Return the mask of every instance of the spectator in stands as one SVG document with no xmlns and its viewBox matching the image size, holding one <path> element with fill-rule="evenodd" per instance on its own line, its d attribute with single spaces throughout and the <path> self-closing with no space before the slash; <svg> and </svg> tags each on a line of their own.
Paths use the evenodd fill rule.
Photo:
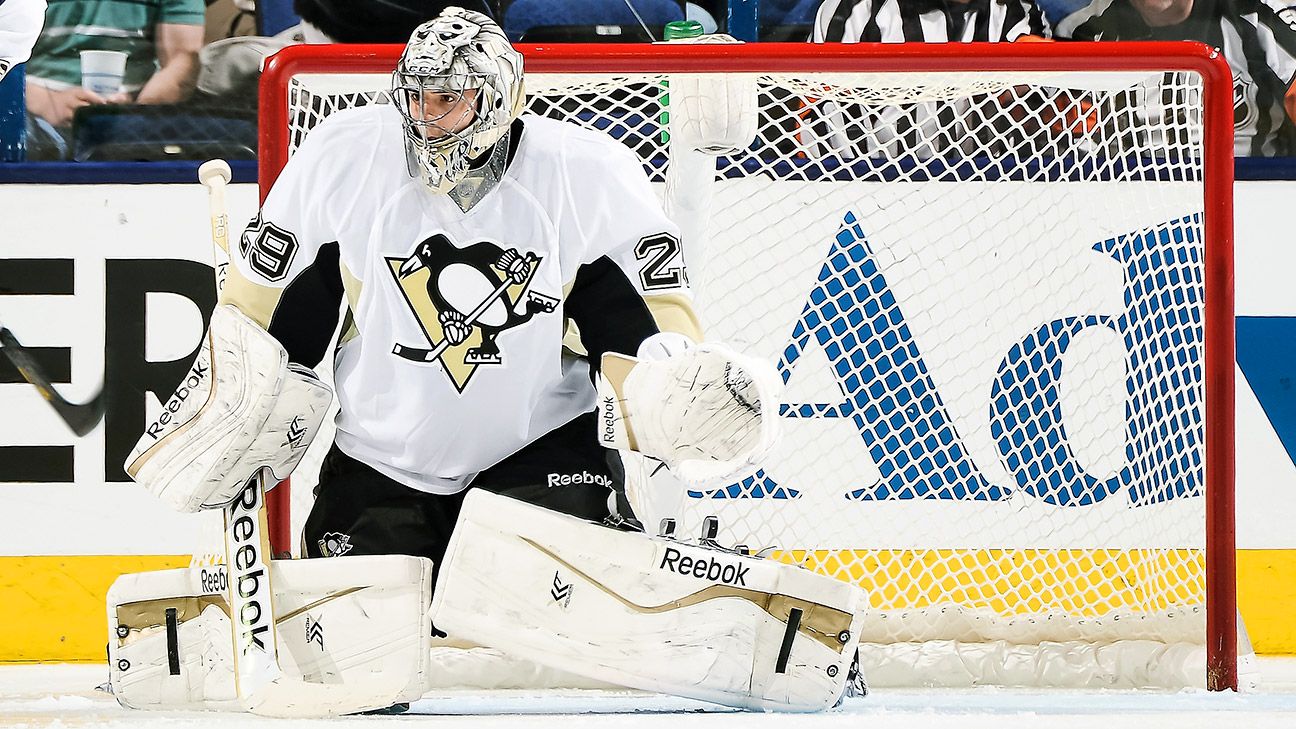
<svg viewBox="0 0 1296 729">
<path fill-rule="evenodd" d="M 1238 156 L 1296 156 L 1296 41 L 1296 9 L 1276 0 L 1098 0 L 1058 20 L 1060 35 L 1079 40 L 1198 40 L 1221 49 L 1232 69 L 1234 90 L 1235 152 Z"/>
<path fill-rule="evenodd" d="M 815 42 L 840 42 L 847 43 L 870 42 L 898 43 L 903 42 L 1011 42 L 1027 37 L 1049 37 L 1050 30 L 1041 11 L 1033 0 L 825 0 L 817 12 L 811 40 Z"/>
<path fill-rule="evenodd" d="M 61 0 L 49 4 L 45 25 L 27 65 L 26 97 L 28 110 L 35 127 L 31 136 L 32 158 L 50 154 L 49 146 L 65 147 L 64 137 L 77 108 L 93 104 L 117 103 L 166 104 L 182 101 L 191 94 L 199 70 L 198 55 L 204 38 L 204 0 Z M 81 87 L 80 54 L 81 50 L 114 50 L 128 53 L 122 92 L 106 98 Z"/>
</svg>

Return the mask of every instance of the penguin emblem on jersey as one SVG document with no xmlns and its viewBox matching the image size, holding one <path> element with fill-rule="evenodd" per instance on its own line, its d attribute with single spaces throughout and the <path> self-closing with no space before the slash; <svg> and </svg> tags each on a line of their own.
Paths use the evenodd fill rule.
<svg viewBox="0 0 1296 729">
<path fill-rule="evenodd" d="M 427 346 L 396 342 L 391 353 L 408 360 L 423 363 L 440 362 L 458 391 L 462 392 L 478 367 L 504 365 L 505 359 L 497 341 L 500 333 L 530 321 L 535 315 L 554 312 L 559 302 L 558 298 L 536 293 L 530 288 L 541 258 L 530 252 L 522 252 L 484 240 L 459 249 L 443 234 L 438 233 L 419 243 L 408 257 L 386 259 L 397 284 L 427 340 Z"/>
</svg>

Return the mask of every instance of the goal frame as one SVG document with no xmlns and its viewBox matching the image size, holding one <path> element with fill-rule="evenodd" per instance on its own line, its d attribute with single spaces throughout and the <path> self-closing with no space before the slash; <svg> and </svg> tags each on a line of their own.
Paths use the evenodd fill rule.
<svg viewBox="0 0 1296 729">
<path fill-rule="evenodd" d="M 1237 690 L 1237 614 L 1235 564 L 1234 352 L 1232 198 L 1233 170 L 1232 75 L 1220 52 L 1197 42 L 1062 43 L 1014 44 L 812 44 L 774 43 L 731 45 L 568 44 L 519 45 L 529 73 L 917 72 L 1016 71 L 1185 71 L 1199 74 L 1203 82 L 1204 291 L 1205 515 L 1207 689 Z M 262 203 L 288 156 L 288 80 L 298 73 L 389 73 L 394 67 L 403 45 L 292 45 L 266 59 L 260 81 L 259 116 L 259 197 Z M 268 493 L 271 543 L 278 554 L 291 544 L 288 483 Z"/>
</svg>

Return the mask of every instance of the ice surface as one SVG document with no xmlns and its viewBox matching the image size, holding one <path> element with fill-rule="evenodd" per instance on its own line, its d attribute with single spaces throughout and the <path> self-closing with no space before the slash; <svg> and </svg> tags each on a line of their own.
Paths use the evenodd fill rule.
<svg viewBox="0 0 1296 729">
<path fill-rule="evenodd" d="M 1260 663 L 1265 686 L 1260 692 L 1240 695 L 1199 692 L 1054 691 L 984 688 L 968 690 L 880 690 L 866 698 L 849 701 L 839 709 L 816 715 L 751 714 L 679 699 L 627 691 L 551 691 L 443 692 L 432 694 L 412 707 L 413 715 L 353 717 L 331 720 L 272 720 L 247 715 L 194 712 L 142 712 L 120 708 L 111 696 L 92 688 L 106 680 L 106 667 L 97 664 L 0 665 L 0 727 L 86 727 L 182 729 L 234 729 L 246 726 L 276 726 L 284 729 L 417 726 L 460 729 L 593 729 L 635 729 L 651 727 L 719 729 L 1105 729 L 1296 729 L 1296 658 L 1263 658 Z"/>
</svg>

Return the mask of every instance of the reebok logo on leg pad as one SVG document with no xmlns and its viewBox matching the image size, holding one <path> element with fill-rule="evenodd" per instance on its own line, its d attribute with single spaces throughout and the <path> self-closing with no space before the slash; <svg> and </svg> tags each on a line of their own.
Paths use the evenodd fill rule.
<svg viewBox="0 0 1296 729">
<path fill-rule="evenodd" d="M 573 474 L 561 474 L 551 473 L 547 475 L 547 486 L 552 487 L 587 484 L 611 488 L 612 484 L 611 478 L 602 474 L 593 474 L 584 470 L 579 473 Z"/>
<path fill-rule="evenodd" d="M 695 577 L 725 584 L 747 586 L 746 578 L 751 566 L 731 563 L 727 564 L 715 558 L 691 557 L 683 554 L 676 547 L 667 547 L 658 569 L 671 571 L 681 575 Z"/>
</svg>

